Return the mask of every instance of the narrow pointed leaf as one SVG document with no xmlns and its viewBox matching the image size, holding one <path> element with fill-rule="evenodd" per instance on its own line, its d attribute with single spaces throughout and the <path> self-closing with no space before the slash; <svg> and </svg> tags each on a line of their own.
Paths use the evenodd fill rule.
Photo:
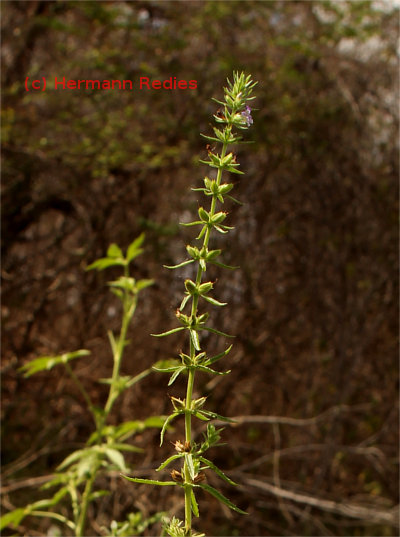
<svg viewBox="0 0 400 537">
<path fill-rule="evenodd" d="M 179 365 L 175 365 L 177 366 L 173 366 L 164 368 L 154 366 L 151 368 L 155 371 L 165 373 L 170 373 L 174 372 L 182 366 Z"/>
<path fill-rule="evenodd" d="M 196 225 L 201 225 L 204 223 L 201 221 L 192 221 L 194 222 L 184 223 L 180 222 L 180 225 L 187 227 L 193 226 Z"/>
<path fill-rule="evenodd" d="M 208 302 L 215 306 L 217 306 L 221 307 L 226 305 L 228 304 L 224 302 L 224 303 L 217 301 L 219 300 L 214 299 L 211 297 L 202 295 L 202 298 Z"/>
<path fill-rule="evenodd" d="M 58 472 L 59 471 L 67 467 L 73 463 L 84 457 L 85 455 L 89 450 L 85 449 L 81 449 L 74 452 L 67 456 L 64 460 L 57 468 Z"/>
<path fill-rule="evenodd" d="M 201 136 L 206 139 L 210 141 L 213 141 L 217 142 L 221 141 L 217 138 L 202 134 L 201 132 L 200 135 Z"/>
<path fill-rule="evenodd" d="M 241 267 L 237 266 L 233 266 L 227 265 L 223 263 L 214 261 L 211 261 L 211 263 L 222 268 L 228 269 L 231 270 L 235 270 Z"/>
<path fill-rule="evenodd" d="M 208 227 L 207 225 L 208 224 L 204 225 L 202 229 L 196 239 L 200 239 L 205 234 Z"/>
<path fill-rule="evenodd" d="M 199 511 L 198 506 L 193 489 L 191 489 L 191 506 L 194 516 L 199 517 Z"/>
<path fill-rule="evenodd" d="M 200 365 L 202 366 L 196 366 L 196 370 L 197 370 L 215 375 L 217 375 L 221 376 L 229 374 L 231 371 L 231 370 L 220 372 L 206 366 Z"/>
<path fill-rule="evenodd" d="M 207 410 L 202 410 L 201 412 L 203 415 L 208 417 L 212 419 L 216 419 L 227 422 L 231 423 L 235 423 L 235 420 L 232 419 Z"/>
<path fill-rule="evenodd" d="M 231 509 L 241 514 L 248 514 L 236 506 L 227 498 L 220 492 L 215 489 L 209 485 L 207 484 L 200 484 L 199 485 L 195 485 L 193 486 L 199 487 L 205 490 L 227 506 Z"/>
<path fill-rule="evenodd" d="M 176 269 L 185 266 L 194 262 L 194 261 L 192 258 L 191 260 L 187 260 L 176 265 L 170 266 L 166 265 L 162 265 L 165 267 L 163 268 L 172 269 Z"/>
<path fill-rule="evenodd" d="M 190 298 L 191 295 L 188 295 L 184 297 L 180 305 L 179 310 L 182 311 L 185 307 L 187 303 Z"/>
<path fill-rule="evenodd" d="M 187 369 L 185 368 L 187 367 L 183 366 L 179 368 L 172 374 L 172 375 L 168 383 L 168 386 L 171 386 L 179 375 L 179 374 Z"/>
<path fill-rule="evenodd" d="M 190 330 L 190 334 L 195 350 L 199 351 L 200 350 L 200 344 L 198 334 L 196 330 Z"/>
<path fill-rule="evenodd" d="M 116 450 L 123 451 L 138 453 L 143 453 L 144 449 L 130 444 L 120 443 L 114 443 L 109 446 Z"/>
<path fill-rule="evenodd" d="M 224 357 L 225 356 L 230 352 L 233 346 L 234 345 L 230 345 L 226 350 L 210 358 L 206 361 L 204 365 L 208 366 Z"/>
<path fill-rule="evenodd" d="M 216 329 L 208 327 L 204 327 L 204 330 L 208 331 L 215 334 L 230 338 L 234 338 L 235 336 L 227 334 Z"/>
<path fill-rule="evenodd" d="M 244 204 L 232 196 L 230 195 L 226 196 L 232 201 L 237 204 L 243 206 Z"/>
<path fill-rule="evenodd" d="M 141 279 L 136 282 L 136 290 L 139 291 L 148 287 L 154 284 L 154 280 L 152 279 Z"/>
<path fill-rule="evenodd" d="M 54 494 L 52 498 L 37 501 L 33 503 L 28 506 L 30 510 L 43 510 L 56 505 L 62 500 L 62 498 L 68 494 L 68 488 L 65 486 L 60 489 L 56 494 Z"/>
<path fill-rule="evenodd" d="M 164 438 L 164 437 L 167 427 L 172 421 L 174 419 L 180 414 L 177 413 L 173 413 L 167 417 L 163 425 L 160 435 L 160 446 L 162 446 Z"/>
<path fill-rule="evenodd" d="M 139 237 L 138 237 L 128 246 L 126 258 L 128 262 L 128 263 L 143 252 L 143 249 L 140 248 L 144 241 L 145 235 L 143 232 Z"/>
<path fill-rule="evenodd" d="M 209 417 L 205 415 L 205 411 L 194 411 L 190 412 L 196 417 L 201 420 L 204 421 L 210 421 L 210 419 Z"/>
<path fill-rule="evenodd" d="M 160 471 L 168 466 L 173 461 L 183 457 L 184 455 L 184 453 L 179 453 L 181 454 L 175 454 L 170 457 L 163 462 L 156 470 L 156 471 Z"/>
<path fill-rule="evenodd" d="M 185 327 L 179 327 L 175 328 L 166 332 L 164 332 L 160 334 L 150 334 L 154 337 L 164 337 L 175 333 L 181 331 L 185 329 Z"/>
<path fill-rule="evenodd" d="M 120 476 L 129 481 L 142 484 L 146 484 L 162 486 L 175 486 L 178 484 L 174 481 L 162 481 L 147 479 L 129 477 L 123 474 Z"/>
<path fill-rule="evenodd" d="M 22 366 L 19 370 L 24 373 L 24 377 L 27 378 L 41 371 L 49 370 L 56 366 L 60 364 L 64 364 L 72 360 L 80 357 L 89 355 L 90 351 L 84 349 L 56 356 L 43 356 L 35 359 Z"/>
<path fill-rule="evenodd" d="M 186 452 L 184 456 L 186 464 L 189 471 L 189 474 L 192 481 L 194 480 L 195 476 L 195 471 L 193 462 L 193 458 L 191 454 Z"/>
<path fill-rule="evenodd" d="M 95 261 L 84 269 L 87 271 L 95 269 L 99 271 L 101 271 L 109 267 L 114 266 L 122 266 L 126 265 L 123 259 L 115 258 L 102 258 Z"/>
<path fill-rule="evenodd" d="M 201 461 L 205 464 L 211 469 L 220 477 L 228 483 L 232 485 L 238 485 L 228 477 L 215 465 L 210 461 L 204 457 L 200 456 L 199 459 Z"/>
</svg>

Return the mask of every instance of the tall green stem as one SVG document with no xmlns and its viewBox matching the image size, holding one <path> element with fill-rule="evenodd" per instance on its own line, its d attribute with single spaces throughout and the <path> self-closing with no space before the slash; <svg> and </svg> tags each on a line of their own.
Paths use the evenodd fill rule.
<svg viewBox="0 0 400 537">
<path fill-rule="evenodd" d="M 192 483 L 187 462 L 185 459 L 184 468 L 185 511 L 185 527 L 186 535 L 190 537 L 192 534 L 192 516 L 191 505 Z M 191 412 L 190 414 L 195 377 L 195 370 L 189 369 L 186 396 L 186 402 L 185 406 L 187 411 L 185 414 L 185 439 L 188 444 L 192 446 L 191 421 Z M 199 296 L 195 295 L 192 299 L 191 315 L 192 319 L 196 316 Z M 210 226 L 206 231 L 203 242 L 203 248 L 207 249 L 211 233 Z M 210 212 L 211 218 L 215 214 L 217 198 L 214 194 L 212 198 Z M 203 268 L 199 265 L 197 271 L 196 284 L 200 284 L 202 280 Z M 190 338 L 190 358 L 194 361 L 196 351 Z M 216 182 L 219 187 L 222 177 L 222 168 L 218 168 Z M 228 144 L 224 142 L 221 153 L 221 159 L 226 155 Z"/>
</svg>

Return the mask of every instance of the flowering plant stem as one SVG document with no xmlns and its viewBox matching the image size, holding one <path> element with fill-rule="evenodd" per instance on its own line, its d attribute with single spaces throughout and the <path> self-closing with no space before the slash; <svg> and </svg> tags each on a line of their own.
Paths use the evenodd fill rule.
<svg viewBox="0 0 400 537">
<path fill-rule="evenodd" d="M 185 441 L 192 446 L 192 432 L 191 427 L 192 415 L 190 411 L 192 403 L 192 397 L 195 379 L 195 369 L 189 369 L 186 394 L 185 431 Z M 192 509 L 191 505 L 192 501 L 191 497 L 192 493 L 192 483 L 188 466 L 188 463 L 185 459 L 184 466 L 185 490 L 185 531 L 190 537 L 192 525 Z M 191 317 L 194 318 L 196 317 L 199 298 L 199 294 L 192 297 Z M 203 245 L 202 250 L 207 251 L 212 227 L 208 227 L 204 236 Z M 209 213 L 211 218 L 214 218 L 217 202 L 217 197 L 213 195 Z M 196 284 L 198 287 L 202 281 L 202 276 L 205 271 L 199 264 L 197 269 Z M 194 364 L 196 351 L 192 341 L 190 338 L 190 358 Z M 218 168 L 216 183 L 217 187 L 220 187 L 222 176 L 222 168 Z M 221 153 L 221 158 L 225 157 L 228 145 L 225 141 Z"/>
<path fill-rule="evenodd" d="M 155 336 L 162 337 L 187 329 L 189 336 L 189 354 L 180 353 L 180 360 L 170 360 L 154 368 L 161 372 L 173 373 L 168 384 L 171 385 L 181 373 L 187 373 L 186 397 L 182 400 L 172 396 L 173 413 L 165 420 L 161 433 L 161 445 L 169 424 L 180 415 L 184 416 L 185 426 L 185 441 L 178 440 L 174 442 L 176 453 L 163 462 L 157 470 L 162 470 L 174 461 L 183 459 L 183 466 L 180 471 L 171 470 L 172 481 L 160 481 L 123 476 L 133 482 L 165 486 L 178 486 L 184 489 L 185 519 L 184 523 L 174 517 L 164 527 L 170 537 L 201 537 L 192 528 L 192 515 L 199 517 L 199 511 L 195 494 L 200 488 L 208 492 L 230 508 L 240 513 L 245 514 L 217 490 L 205 483 L 206 477 L 204 470 L 211 470 L 228 483 L 234 484 L 225 474 L 203 455 L 210 447 L 218 445 L 221 433 L 211 423 L 207 423 L 207 431 L 201 444 L 194 443 L 192 436 L 192 416 L 207 422 L 215 418 L 226 421 L 230 420 L 203 408 L 207 397 L 193 398 L 196 370 L 215 375 L 222 375 L 230 372 L 218 372 L 209 366 L 228 354 L 231 346 L 216 356 L 210 357 L 201 348 L 200 340 L 201 332 L 206 331 L 219 335 L 231 337 L 217 329 L 207 326 L 208 312 L 199 313 L 200 300 L 222 308 L 225 304 L 208 295 L 214 286 L 213 282 L 202 282 L 208 263 L 227 268 L 234 268 L 217 261 L 222 251 L 209 249 L 212 230 L 225 234 L 233 227 L 223 224 L 228 213 L 216 210 L 218 201 L 223 204 L 225 196 L 234 201 L 228 194 L 234 186 L 232 183 L 222 183 L 223 171 L 242 174 L 238 169 L 239 165 L 234 154 L 228 151 L 229 144 L 238 144 L 242 138 L 236 134 L 235 129 L 245 130 L 252 124 L 251 109 L 246 103 L 254 98 L 250 96 L 255 83 L 243 73 L 234 73 L 232 82 L 228 81 L 228 86 L 225 90 L 224 101 L 215 101 L 222 106 L 214 116 L 215 120 L 222 128 L 213 127 L 215 136 L 204 136 L 209 142 L 222 144 L 219 153 L 207 144 L 208 160 L 200 161 L 217 170 L 216 179 L 204 178 L 204 188 L 193 188 L 211 198 L 210 210 L 206 211 L 202 206 L 198 209 L 199 220 L 182 225 L 201 227 L 197 240 L 203 239 L 201 247 L 186 246 L 190 259 L 169 268 L 175 269 L 194 263 L 198 263 L 195 280 L 186 279 L 184 283 L 186 291 L 176 316 L 181 326 Z M 191 299 L 190 315 L 182 313 Z"/>
</svg>

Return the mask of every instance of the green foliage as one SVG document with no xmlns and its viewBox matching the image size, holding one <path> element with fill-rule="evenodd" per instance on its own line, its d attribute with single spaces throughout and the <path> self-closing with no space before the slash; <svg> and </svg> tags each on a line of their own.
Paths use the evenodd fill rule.
<svg viewBox="0 0 400 537">
<path fill-rule="evenodd" d="M 109 387 L 108 397 L 103 409 L 94 406 L 89 395 L 69 364 L 72 360 L 91 354 L 86 350 L 81 350 L 56 356 L 44 356 L 31 361 L 20 368 L 26 378 L 59 365 L 63 365 L 83 396 L 92 415 L 96 428 L 84 447 L 69 454 L 57 467 L 56 476 L 44 485 L 44 490 L 54 487 L 60 487 L 50 499 L 32 503 L 23 508 L 18 508 L 2 516 L 0 520 L 0 527 L 17 526 L 28 516 L 52 518 L 70 528 L 77 537 L 84 535 L 88 505 L 109 492 L 104 490 L 93 491 L 96 479 L 100 472 L 107 473 L 112 471 L 127 472 L 128 468 L 123 452 L 141 451 L 131 444 L 125 443 L 130 437 L 150 427 L 162 428 L 165 419 L 156 415 L 142 421 L 134 420 L 116 425 L 108 425 L 107 421 L 116 400 L 126 390 L 150 373 L 151 369 L 146 370 L 135 377 L 122 376 L 120 372 L 124 350 L 129 343 L 126 338 L 129 325 L 135 311 L 139 292 L 153 284 L 152 280 L 136 280 L 129 275 L 129 265 L 143 250 L 144 233 L 129 245 L 125 255 L 117 244 L 111 244 L 107 251 L 107 256 L 96 261 L 87 267 L 87 270 L 96 270 L 100 271 L 113 266 L 123 266 L 123 276 L 109 284 L 113 293 L 121 300 L 123 307 L 122 323 L 119 335 L 115 336 L 112 332 L 108 333 L 114 364 L 112 378 L 98 380 Z M 127 521 L 119 524 L 115 522 L 110 529 L 110 534 L 119 536 L 128 535 L 133 529 L 144 528 L 158 517 L 142 521 L 141 514 L 131 514 Z M 72 509 L 71 519 L 57 511 L 48 511 L 56 507 L 68 496 Z"/>
<path fill-rule="evenodd" d="M 90 354 L 90 352 L 86 350 L 79 350 L 74 352 L 68 353 L 58 356 L 45 356 L 34 359 L 23 366 L 18 370 L 23 372 L 25 377 L 27 378 L 37 373 L 45 370 L 49 370 L 58 365 L 62 364 L 66 364 L 70 361 L 79 357 L 86 356 Z"/>
<path fill-rule="evenodd" d="M 103 527 L 104 535 L 114 537 L 131 537 L 134 535 L 141 535 L 149 526 L 162 520 L 164 516 L 164 513 L 158 513 L 145 519 L 139 511 L 138 513 L 129 513 L 126 521 L 122 522 L 113 521 L 110 526 L 110 528 Z"/>
</svg>

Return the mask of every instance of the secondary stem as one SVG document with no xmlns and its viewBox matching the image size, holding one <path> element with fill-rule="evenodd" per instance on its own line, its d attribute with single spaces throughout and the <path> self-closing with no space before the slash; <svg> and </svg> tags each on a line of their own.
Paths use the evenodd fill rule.
<svg viewBox="0 0 400 537">
<path fill-rule="evenodd" d="M 81 537 L 83 536 L 86 523 L 86 519 L 87 511 L 90 499 L 90 497 L 93 485 L 99 467 L 97 464 L 96 467 L 86 483 L 85 489 L 82 498 L 82 504 L 79 518 L 77 523 L 76 532 L 76 537 Z"/>
<path fill-rule="evenodd" d="M 97 428 L 97 444 L 101 444 L 102 440 L 102 430 L 114 403 L 119 394 L 119 390 L 117 383 L 120 373 L 120 369 L 128 328 L 136 308 L 136 298 L 129 303 L 129 298 L 126 291 L 123 301 L 123 315 L 121 328 L 117 345 L 113 355 L 113 367 L 112 378 L 108 396 L 101 419 L 96 420 Z M 82 504 L 77 525 L 76 537 L 80 537 L 83 535 L 86 523 L 86 518 L 88 506 L 93 485 L 100 466 L 98 463 L 93 470 L 93 472 L 86 483 L 85 489 L 82 498 Z M 127 267 L 125 267 L 125 276 L 128 276 Z"/>
</svg>

